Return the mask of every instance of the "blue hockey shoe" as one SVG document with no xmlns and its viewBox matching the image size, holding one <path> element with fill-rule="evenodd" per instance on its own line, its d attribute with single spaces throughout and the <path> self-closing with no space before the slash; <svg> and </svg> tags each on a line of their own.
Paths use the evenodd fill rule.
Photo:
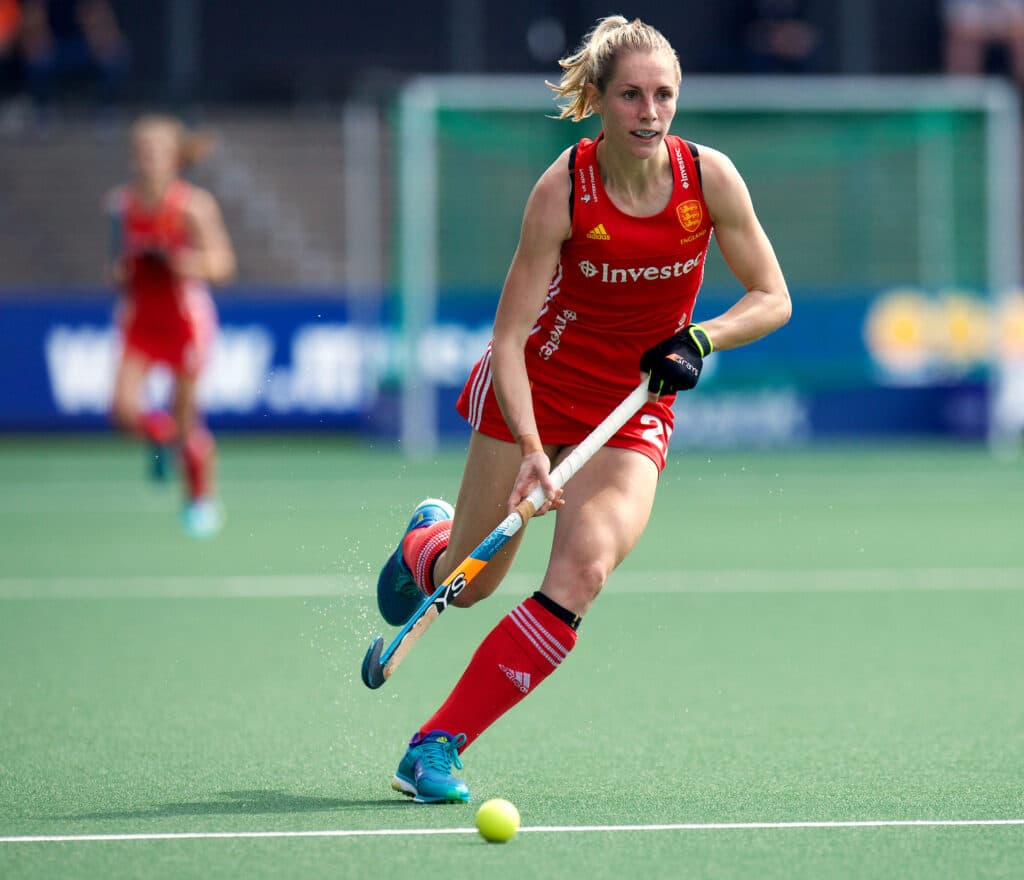
<svg viewBox="0 0 1024 880">
<path fill-rule="evenodd" d="M 453 736 L 445 731 L 435 730 L 425 734 L 416 734 L 412 739 L 391 783 L 393 789 L 411 797 L 418 803 L 464 803 L 469 801 L 470 793 L 465 782 L 452 774 L 452 769 L 462 769 L 463 765 L 458 750 L 467 741 L 464 733 Z"/>
<path fill-rule="evenodd" d="M 402 554 L 402 546 L 405 535 L 414 530 L 453 518 L 454 510 L 449 503 L 439 499 L 429 498 L 420 502 L 415 509 L 398 546 L 385 563 L 378 578 L 377 589 L 378 607 L 385 620 L 393 626 L 402 626 L 408 621 L 424 598 Z"/>
<path fill-rule="evenodd" d="M 216 500 L 207 498 L 193 500 L 186 505 L 182 513 L 182 523 L 185 531 L 190 537 L 203 539 L 212 537 L 222 528 L 224 518 L 222 509 Z"/>
</svg>

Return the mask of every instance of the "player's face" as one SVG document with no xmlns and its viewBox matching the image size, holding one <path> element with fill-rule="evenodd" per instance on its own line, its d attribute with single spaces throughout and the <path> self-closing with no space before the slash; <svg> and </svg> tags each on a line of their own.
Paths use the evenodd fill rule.
<svg viewBox="0 0 1024 880">
<path fill-rule="evenodd" d="M 624 149 L 639 158 L 646 158 L 656 154 L 669 130 L 675 114 L 678 84 L 674 59 L 665 53 L 653 52 L 632 52 L 621 57 L 602 95 L 590 86 L 592 104 L 601 116 L 606 138 L 610 146 Z"/>
<path fill-rule="evenodd" d="M 141 180 L 148 184 L 159 186 L 167 183 L 175 177 L 178 167 L 178 144 L 175 132 L 168 126 L 151 125 L 143 127 L 135 132 L 133 138 L 133 152 L 136 170 Z"/>
</svg>

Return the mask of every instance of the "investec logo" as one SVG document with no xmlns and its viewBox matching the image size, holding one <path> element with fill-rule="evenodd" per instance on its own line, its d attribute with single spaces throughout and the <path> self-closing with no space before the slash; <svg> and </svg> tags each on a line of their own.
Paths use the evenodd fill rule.
<svg viewBox="0 0 1024 880">
<path fill-rule="evenodd" d="M 680 180 L 683 189 L 689 189 L 690 185 L 687 171 L 681 148 L 677 145 L 675 148 L 675 154 L 676 160 L 680 173 Z"/>
<path fill-rule="evenodd" d="M 612 268 L 606 263 L 601 263 L 600 268 L 587 259 L 579 262 L 578 266 L 582 274 L 588 279 L 600 275 L 600 282 L 612 284 L 659 280 L 682 277 L 688 274 L 700 265 L 703 258 L 702 254 L 684 262 L 680 261 L 658 266 L 647 266 L 623 268 Z"/>
<path fill-rule="evenodd" d="M 575 311 L 568 309 L 563 309 L 555 318 L 553 327 L 549 333 L 549 338 L 540 346 L 539 355 L 546 360 L 551 358 L 559 349 L 562 336 L 569 324 L 577 319 Z M 514 514 L 509 516 L 507 522 L 516 518 Z"/>
</svg>

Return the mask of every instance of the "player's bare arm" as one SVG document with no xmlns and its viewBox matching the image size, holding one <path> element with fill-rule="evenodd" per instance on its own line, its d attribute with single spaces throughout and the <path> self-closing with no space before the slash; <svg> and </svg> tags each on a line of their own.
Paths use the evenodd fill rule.
<svg viewBox="0 0 1024 880">
<path fill-rule="evenodd" d="M 717 350 L 724 350 L 741 346 L 757 340 L 785 324 L 790 317 L 791 305 L 788 289 L 774 250 L 756 215 L 746 184 L 729 158 L 716 150 L 701 145 L 700 149 L 704 195 L 714 223 L 715 236 L 727 264 L 746 292 L 731 308 L 721 315 L 701 323 Z"/>
<path fill-rule="evenodd" d="M 558 262 L 561 245 L 569 235 L 570 225 L 568 206 L 569 192 L 567 154 L 563 154 L 539 179 L 528 199 L 524 214 L 519 242 L 510 264 L 496 313 L 492 349 L 496 392 L 508 425 L 517 439 L 526 434 L 536 435 L 537 430 L 531 406 L 524 354 L 525 343 L 541 309 Z"/>
<path fill-rule="evenodd" d="M 175 268 L 180 274 L 217 284 L 228 283 L 236 274 L 236 257 L 217 202 L 208 191 L 193 186 L 193 193 L 186 210 L 186 217 L 193 243 L 193 247 L 179 254 L 175 260 Z"/>
<path fill-rule="evenodd" d="M 539 179 L 529 197 L 524 213 L 520 240 L 509 267 L 495 319 L 492 353 L 495 392 L 509 428 L 519 443 L 524 455 L 524 465 L 510 499 L 511 507 L 528 493 L 535 480 L 544 485 L 551 501 L 560 497 L 549 484 L 548 473 L 549 463 L 542 447 L 534 415 L 524 352 L 526 341 L 541 309 L 557 264 L 562 243 L 570 235 L 568 156 L 567 150 Z"/>
</svg>

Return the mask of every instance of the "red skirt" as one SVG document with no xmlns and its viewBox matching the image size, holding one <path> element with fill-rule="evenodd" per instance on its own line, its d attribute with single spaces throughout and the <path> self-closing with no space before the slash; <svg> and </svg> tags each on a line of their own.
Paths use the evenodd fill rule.
<svg viewBox="0 0 1024 880">
<path fill-rule="evenodd" d="M 557 390 L 550 384 L 531 376 L 531 390 L 534 413 L 542 443 L 561 446 L 578 444 L 609 414 L 619 401 L 598 401 L 585 397 L 573 397 Z M 646 403 L 605 445 L 612 447 L 636 450 L 650 458 L 661 472 L 664 468 L 669 441 L 674 425 L 673 396 Z M 494 392 L 491 369 L 491 351 L 490 347 L 475 365 L 457 401 L 457 410 L 475 429 L 488 436 L 509 442 L 515 440 L 505 421 Z"/>
<path fill-rule="evenodd" d="M 184 291 L 175 310 L 162 310 L 158 313 L 138 304 L 129 302 L 121 318 L 124 355 L 135 354 L 150 362 L 163 364 L 177 374 L 196 377 L 207 363 L 215 340 L 218 322 L 215 307 L 207 290 L 202 285 L 190 285 Z"/>
</svg>

